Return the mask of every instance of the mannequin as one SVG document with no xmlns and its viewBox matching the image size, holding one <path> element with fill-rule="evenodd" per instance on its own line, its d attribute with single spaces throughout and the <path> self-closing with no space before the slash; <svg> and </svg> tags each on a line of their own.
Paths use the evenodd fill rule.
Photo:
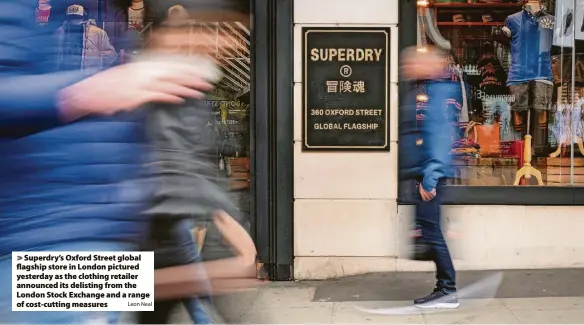
<svg viewBox="0 0 584 325">
<path fill-rule="evenodd" d="M 50 15 L 51 13 L 52 6 L 51 5 L 50 0 L 39 0 L 38 5 L 36 9 L 36 20 L 37 24 L 44 26 L 44 25 L 48 24 Z"/>
<path fill-rule="evenodd" d="M 67 8 L 66 15 L 67 19 L 57 32 L 57 36 L 59 48 L 58 65 L 58 69 L 65 70 L 105 68 L 113 64 L 117 58 L 117 54 L 110 42 L 107 33 L 96 25 L 95 21 L 88 19 L 88 14 L 84 7 L 80 5 L 72 5 Z"/>
<path fill-rule="evenodd" d="M 503 33 L 511 39 L 511 63 L 507 81 L 507 85 L 511 94 L 515 99 L 512 105 L 512 121 L 514 128 L 524 136 L 526 149 L 525 156 L 525 164 L 532 173 L 524 171 L 516 173 L 518 178 L 524 176 L 528 178 L 533 174 L 541 184 L 540 177 L 541 173 L 531 166 L 531 155 L 533 149 L 545 150 L 547 142 L 547 121 L 548 111 L 551 107 L 553 88 L 551 64 L 551 50 L 555 21 L 555 17 L 545 13 L 545 6 L 538 0 L 528 0 L 521 11 L 507 17 Z M 531 143 L 532 135 L 534 139 L 534 145 L 532 149 Z"/>
</svg>

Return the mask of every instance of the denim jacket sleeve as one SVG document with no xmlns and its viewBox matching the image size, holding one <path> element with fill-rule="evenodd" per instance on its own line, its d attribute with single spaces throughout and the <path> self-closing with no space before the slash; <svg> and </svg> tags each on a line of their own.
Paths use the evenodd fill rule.
<svg viewBox="0 0 584 325">
<path fill-rule="evenodd" d="M 462 96 L 459 83 L 448 81 L 429 81 L 426 87 L 428 99 L 428 109 L 420 130 L 423 141 L 422 146 L 426 159 L 423 163 L 422 172 L 423 177 L 421 186 L 426 190 L 430 191 L 437 187 L 438 181 L 442 178 L 449 177 L 451 173 L 451 146 L 453 131 L 452 123 L 448 117 L 447 100 L 452 98 L 457 99 Z"/>
</svg>

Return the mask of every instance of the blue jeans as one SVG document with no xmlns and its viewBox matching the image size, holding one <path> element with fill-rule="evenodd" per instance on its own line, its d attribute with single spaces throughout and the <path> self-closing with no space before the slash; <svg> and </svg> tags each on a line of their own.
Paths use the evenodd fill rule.
<svg viewBox="0 0 584 325">
<path fill-rule="evenodd" d="M 436 189 L 436 195 L 431 201 L 423 201 L 417 191 L 416 214 L 416 223 L 421 231 L 422 238 L 428 247 L 430 255 L 436 266 L 436 280 L 437 278 L 436 288 L 446 293 L 456 293 L 455 272 L 452 260 L 446 243 L 443 234 L 441 226 L 441 205 L 445 190 L 444 181 L 441 180 Z"/>
<path fill-rule="evenodd" d="M 119 320 L 120 312 L 106 312 L 58 311 L 52 312 L 47 311 L 35 312 L 13 312 L 11 302 L 12 298 L 11 294 L 12 272 L 12 261 L 11 256 L 5 256 L 0 259 L 0 324 L 89 324 L 93 322 L 115 324 Z M 124 243 L 106 242 L 83 242 L 79 243 L 71 243 L 56 245 L 34 251 L 132 251 L 137 248 L 133 245 Z"/>
<path fill-rule="evenodd" d="M 183 303 L 192 320 L 194 324 L 212 324 L 214 323 L 207 313 L 203 308 L 202 301 L 208 299 L 211 301 L 210 298 L 192 298 L 183 300 Z"/>
</svg>

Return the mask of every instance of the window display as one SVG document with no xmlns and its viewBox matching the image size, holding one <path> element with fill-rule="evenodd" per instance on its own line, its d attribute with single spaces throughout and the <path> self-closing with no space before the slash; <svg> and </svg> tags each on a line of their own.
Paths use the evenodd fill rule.
<svg viewBox="0 0 584 325">
<path fill-rule="evenodd" d="M 190 44 L 188 48 L 176 48 L 181 54 L 195 55 L 202 52 L 200 46 L 205 46 L 204 51 L 208 53 L 214 63 L 222 69 L 223 77 L 205 104 L 213 110 L 214 116 L 207 126 L 216 134 L 217 141 L 216 160 L 216 171 L 228 178 L 230 191 L 245 219 L 249 221 L 251 206 L 251 162 L 250 133 L 251 43 L 250 21 L 196 22 L 189 18 L 189 37 L 201 39 L 201 44 Z M 139 51 L 150 32 L 152 18 L 159 8 L 146 7 L 143 0 L 77 0 L 55 1 L 52 7 L 49 0 L 38 0 L 37 21 L 49 20 L 41 17 L 48 15 L 58 24 L 55 28 L 59 47 L 57 64 L 59 70 L 72 70 L 94 68 L 103 68 L 132 59 Z M 181 13 L 180 7 L 168 4 L 167 12 L 171 18 Z M 97 21 L 89 17 L 102 17 L 104 21 Z M 250 7 L 243 0 L 240 5 Z"/>
<path fill-rule="evenodd" d="M 456 177 L 451 184 L 473 186 L 504 186 L 521 185 L 568 186 L 584 185 L 584 139 L 582 106 L 584 102 L 583 82 L 584 60 L 580 53 L 584 52 L 584 41 L 579 40 L 584 13 L 584 1 L 574 5 L 572 0 L 436 0 L 427 2 L 419 2 L 419 45 L 434 44 L 450 52 L 452 79 L 464 83 L 466 92 L 464 102 L 453 102 L 453 118 L 459 131 L 453 142 L 452 151 Z M 572 62 L 572 48 L 576 51 L 576 62 Z M 575 64 L 576 75 L 572 78 L 572 68 Z"/>
</svg>

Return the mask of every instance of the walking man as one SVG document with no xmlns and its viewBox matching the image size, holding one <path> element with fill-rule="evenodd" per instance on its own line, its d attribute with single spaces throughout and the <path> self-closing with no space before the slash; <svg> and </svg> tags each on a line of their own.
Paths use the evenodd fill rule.
<svg viewBox="0 0 584 325">
<path fill-rule="evenodd" d="M 461 97 L 461 85 L 446 78 L 448 61 L 444 55 L 434 48 L 421 50 L 417 49 L 407 49 L 402 55 L 401 67 L 403 74 L 412 85 L 408 94 L 400 108 L 400 114 L 403 118 L 400 124 L 400 180 L 415 180 L 417 184 L 415 210 L 415 218 L 417 235 L 415 259 L 433 261 L 436 266 L 436 286 L 430 295 L 414 300 L 415 307 L 426 309 L 447 308 L 458 308 L 459 302 L 456 294 L 455 271 L 451 257 L 441 229 L 441 204 L 445 189 L 444 184 L 445 179 L 451 176 L 451 159 L 450 152 L 454 131 L 449 115 L 447 101 Z"/>
</svg>

